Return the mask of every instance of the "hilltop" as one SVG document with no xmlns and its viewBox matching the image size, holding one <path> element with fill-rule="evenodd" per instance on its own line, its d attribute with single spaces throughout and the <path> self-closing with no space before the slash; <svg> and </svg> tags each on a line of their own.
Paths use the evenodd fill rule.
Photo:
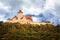
<svg viewBox="0 0 60 40">
<path fill-rule="evenodd" d="M 35 25 L 27 24 L 13 23 L 0 23 L 0 40 L 60 40 L 60 25 L 55 26 L 51 24 L 41 25 L 43 24 L 39 25 Z"/>
</svg>

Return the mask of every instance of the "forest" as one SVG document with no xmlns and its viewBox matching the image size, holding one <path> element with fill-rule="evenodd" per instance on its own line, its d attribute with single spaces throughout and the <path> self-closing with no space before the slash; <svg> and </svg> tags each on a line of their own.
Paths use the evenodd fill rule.
<svg viewBox="0 0 60 40">
<path fill-rule="evenodd" d="M 8 22 L 4 23 L 0 22 L 0 40 L 60 40 L 60 25 L 55 26 L 51 24 L 42 25 L 41 23 L 41 25 L 37 25 L 27 24 L 13 23 L 6 23 Z"/>
</svg>

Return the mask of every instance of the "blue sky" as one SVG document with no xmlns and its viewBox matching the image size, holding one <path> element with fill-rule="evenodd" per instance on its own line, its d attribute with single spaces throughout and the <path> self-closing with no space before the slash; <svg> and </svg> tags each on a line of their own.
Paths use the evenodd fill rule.
<svg viewBox="0 0 60 40">
<path fill-rule="evenodd" d="M 60 0 L 0 0 L 0 21 L 6 21 L 6 19 L 10 17 L 11 18 L 15 15 L 17 15 L 17 11 L 20 9 L 24 12 L 23 15 L 28 15 L 26 14 L 31 15 L 32 15 L 33 20 L 36 22 L 40 22 L 42 20 L 48 21 L 46 20 L 53 22 L 55 24 L 59 23 L 60 25 Z M 41 16 L 42 13 L 43 16 Z M 34 16 L 33 17 L 33 15 L 34 15 Z"/>
</svg>

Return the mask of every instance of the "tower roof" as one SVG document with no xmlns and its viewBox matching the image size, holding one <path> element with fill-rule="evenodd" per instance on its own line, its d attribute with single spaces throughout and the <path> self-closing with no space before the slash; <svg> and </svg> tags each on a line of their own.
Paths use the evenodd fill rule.
<svg viewBox="0 0 60 40">
<path fill-rule="evenodd" d="M 19 10 L 18 13 L 23 13 L 22 10 Z"/>
</svg>

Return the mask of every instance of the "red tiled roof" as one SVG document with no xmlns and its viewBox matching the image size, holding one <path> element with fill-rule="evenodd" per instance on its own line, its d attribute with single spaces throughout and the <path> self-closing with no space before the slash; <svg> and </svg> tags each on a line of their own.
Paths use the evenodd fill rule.
<svg viewBox="0 0 60 40">
<path fill-rule="evenodd" d="M 12 19 L 16 18 L 17 19 L 19 18 L 16 16 L 15 15 Z"/>
<path fill-rule="evenodd" d="M 32 22 L 32 17 L 30 16 L 25 16 L 25 18 L 31 20 Z"/>
<path fill-rule="evenodd" d="M 18 13 L 23 13 L 22 10 L 19 10 Z"/>
</svg>

